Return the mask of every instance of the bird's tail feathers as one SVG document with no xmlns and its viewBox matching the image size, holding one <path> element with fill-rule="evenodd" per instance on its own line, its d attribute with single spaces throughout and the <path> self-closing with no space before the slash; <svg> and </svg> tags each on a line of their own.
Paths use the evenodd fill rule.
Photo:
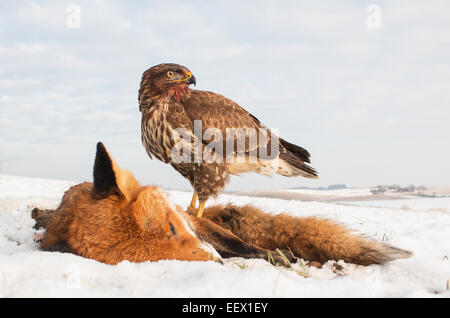
<svg viewBox="0 0 450 318">
<path fill-rule="evenodd" d="M 301 147 L 291 143 L 283 139 L 278 137 L 280 142 L 281 146 L 292 153 L 297 157 L 303 161 L 303 162 L 310 163 L 310 153 L 305 149 Z"/>
<path fill-rule="evenodd" d="M 279 167 L 277 173 L 288 177 L 295 176 L 302 176 L 308 178 L 314 179 L 318 179 L 318 174 L 315 169 L 306 164 L 293 153 L 289 151 L 280 154 Z"/>
</svg>

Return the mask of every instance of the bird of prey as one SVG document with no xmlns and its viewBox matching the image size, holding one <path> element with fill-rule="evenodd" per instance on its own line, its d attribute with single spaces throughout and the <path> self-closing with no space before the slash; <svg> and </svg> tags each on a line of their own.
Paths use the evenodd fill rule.
<svg viewBox="0 0 450 318">
<path fill-rule="evenodd" d="M 196 209 L 198 218 L 202 215 L 207 198 L 217 196 L 229 181 L 229 175 L 238 175 L 245 172 L 256 172 L 262 174 L 276 173 L 289 177 L 300 176 L 316 179 L 318 174 L 309 164 L 310 153 L 303 148 L 288 142 L 277 136 L 254 116 L 228 98 L 213 92 L 192 89 L 188 86 L 197 82 L 190 69 L 177 64 L 166 63 L 151 67 L 143 73 L 139 91 L 139 109 L 142 114 L 141 127 L 141 138 L 148 155 L 169 164 L 188 180 L 195 190 L 189 207 Z M 200 204 L 197 209 L 197 198 Z"/>
</svg>

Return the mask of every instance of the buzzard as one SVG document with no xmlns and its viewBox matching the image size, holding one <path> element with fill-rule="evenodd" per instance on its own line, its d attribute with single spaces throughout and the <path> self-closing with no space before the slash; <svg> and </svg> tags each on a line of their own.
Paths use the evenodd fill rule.
<svg viewBox="0 0 450 318">
<path fill-rule="evenodd" d="M 192 89 L 188 86 L 197 82 L 189 68 L 177 64 L 167 63 L 154 66 L 144 72 L 141 80 L 138 99 L 140 111 L 142 115 L 141 126 L 142 142 L 150 158 L 154 157 L 169 164 L 188 180 L 195 190 L 189 207 L 196 209 L 197 199 L 200 201 L 196 216 L 201 217 L 204 209 L 205 201 L 210 197 L 217 196 L 229 181 L 229 175 L 238 175 L 245 172 L 256 172 L 262 174 L 277 173 L 288 177 L 301 176 L 308 178 L 317 178 L 317 173 L 309 164 L 310 153 L 303 148 L 288 142 L 278 137 L 255 117 L 230 99 L 216 93 Z"/>
</svg>

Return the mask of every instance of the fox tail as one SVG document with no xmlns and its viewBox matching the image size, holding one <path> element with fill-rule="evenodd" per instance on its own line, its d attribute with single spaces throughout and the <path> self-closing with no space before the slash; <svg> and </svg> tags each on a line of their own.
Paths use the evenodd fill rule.
<svg viewBox="0 0 450 318">
<path fill-rule="evenodd" d="M 410 257 L 412 253 L 385 243 L 372 240 L 365 236 L 356 233 L 350 229 L 328 219 L 313 217 L 295 217 L 284 214 L 275 215 L 266 213 L 256 207 L 249 205 L 240 207 L 229 204 L 225 206 L 214 206 L 205 210 L 204 215 L 217 224 L 232 231 L 236 236 L 249 243 L 271 250 L 278 248 L 292 251 L 295 256 L 311 261 L 316 261 L 323 263 L 329 260 L 343 260 L 350 263 L 365 265 L 380 264 L 397 259 Z"/>
</svg>

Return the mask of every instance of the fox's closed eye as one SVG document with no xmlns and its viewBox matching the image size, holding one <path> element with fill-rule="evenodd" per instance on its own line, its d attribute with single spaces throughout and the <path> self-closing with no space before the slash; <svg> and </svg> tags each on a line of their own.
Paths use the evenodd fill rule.
<svg viewBox="0 0 450 318">
<path fill-rule="evenodd" d="M 170 229 L 173 236 L 176 236 L 176 231 L 172 223 L 170 223 Z"/>
</svg>

